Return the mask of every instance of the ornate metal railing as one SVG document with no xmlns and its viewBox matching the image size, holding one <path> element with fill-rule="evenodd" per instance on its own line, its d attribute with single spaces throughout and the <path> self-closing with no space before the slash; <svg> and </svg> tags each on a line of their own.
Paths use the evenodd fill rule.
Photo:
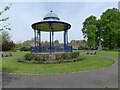
<svg viewBox="0 0 120 90">
<path fill-rule="evenodd" d="M 32 53 L 49 53 L 50 51 L 50 47 L 40 46 L 35 46 L 37 47 L 32 47 L 31 50 Z M 64 46 L 53 46 L 55 47 L 51 47 L 53 53 L 54 52 L 72 52 L 72 46 L 65 47 L 67 48 L 65 49 L 64 50 Z"/>
</svg>

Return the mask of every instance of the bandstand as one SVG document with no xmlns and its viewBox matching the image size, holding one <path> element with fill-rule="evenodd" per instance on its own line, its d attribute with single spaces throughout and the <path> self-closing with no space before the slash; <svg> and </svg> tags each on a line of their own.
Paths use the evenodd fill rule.
<svg viewBox="0 0 120 90">
<path fill-rule="evenodd" d="M 72 46 L 69 46 L 68 43 L 68 31 L 71 27 L 72 26 L 68 23 L 61 21 L 60 20 L 58 16 L 51 11 L 49 11 L 51 12 L 46 15 L 45 16 L 42 21 L 32 24 L 32 28 L 34 29 L 34 46 L 31 50 L 32 53 L 49 53 L 51 54 L 57 52 L 63 52 L 67 53 L 68 52 L 72 52 Z M 64 44 L 59 46 L 54 46 L 54 34 L 55 32 L 59 32 L 62 31 L 64 32 Z M 50 36 L 49 41 L 50 42 L 49 47 L 42 46 L 41 43 L 41 32 L 49 32 L 49 38 Z"/>
</svg>

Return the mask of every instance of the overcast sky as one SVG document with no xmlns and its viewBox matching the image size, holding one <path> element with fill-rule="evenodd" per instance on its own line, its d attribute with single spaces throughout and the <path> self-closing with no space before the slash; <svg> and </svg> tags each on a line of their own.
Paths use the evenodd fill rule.
<svg viewBox="0 0 120 90">
<path fill-rule="evenodd" d="M 97 17 L 99 19 L 101 14 L 107 9 L 110 8 L 118 8 L 118 2 L 13 2 L 11 7 L 10 10 L 3 14 L 3 17 L 9 16 L 11 18 L 6 22 L 11 24 L 10 26 L 12 30 L 10 31 L 9 31 L 12 36 L 12 40 L 15 42 L 19 42 L 19 41 L 23 42 L 23 41 L 32 39 L 34 35 L 33 30 L 31 27 L 31 23 L 32 24 L 35 22 L 41 21 L 47 13 L 49 13 L 51 9 L 53 12 L 53 13 L 57 14 L 61 21 L 64 21 L 70 23 L 72 27 L 71 28 L 69 31 L 69 41 L 74 40 L 83 40 L 83 36 L 81 31 L 82 27 L 82 24 L 87 17 L 91 15 L 93 15 Z M 55 33 L 55 39 L 53 40 L 58 40 L 61 42 L 63 42 L 63 32 L 59 32 Z M 42 33 L 42 41 L 46 41 L 45 40 L 49 41 L 49 33 L 43 32 Z M 1 4 L 3 7 L 7 5 L 9 5 L 10 4 L 5 2 Z"/>
</svg>

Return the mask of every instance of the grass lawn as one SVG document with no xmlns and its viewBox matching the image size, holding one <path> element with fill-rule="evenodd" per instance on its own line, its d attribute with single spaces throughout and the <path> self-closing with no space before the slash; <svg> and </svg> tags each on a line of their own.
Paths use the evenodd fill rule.
<svg viewBox="0 0 120 90">
<path fill-rule="evenodd" d="M 118 54 L 120 52 L 116 51 L 114 51 L 110 50 L 112 51 L 106 50 L 102 50 L 104 51 L 99 51 L 98 50 L 97 55 L 109 56 L 116 57 L 120 57 Z"/>
<path fill-rule="evenodd" d="M 91 50 L 73 50 L 73 52 L 86 52 Z"/>
<path fill-rule="evenodd" d="M 120 52 L 112 50 L 104 50 L 100 51 L 97 51 L 97 55 L 108 56 L 116 57 L 120 57 L 119 52 L 120 54 Z M 85 52 L 90 51 L 92 50 L 72 50 L 75 52 Z"/>
<path fill-rule="evenodd" d="M 56 73 L 62 73 L 77 72 L 83 71 L 92 70 L 103 68 L 110 66 L 115 63 L 112 59 L 108 59 L 103 57 L 93 56 L 88 56 L 82 55 L 79 57 L 85 57 L 86 59 L 82 61 L 69 63 L 53 64 L 32 64 L 20 63 L 16 62 L 17 58 L 20 58 L 18 57 L 11 58 L 1 59 L 2 61 L 2 68 L 3 72 L 12 73 L 20 73 L 35 74 L 41 74 Z"/>
<path fill-rule="evenodd" d="M 31 52 L 29 51 L 23 51 L 19 52 L 9 52 L 12 53 L 12 56 L 24 56 L 25 54 Z M 7 52 L 0 52 L 1 53 L 9 53 Z"/>
</svg>

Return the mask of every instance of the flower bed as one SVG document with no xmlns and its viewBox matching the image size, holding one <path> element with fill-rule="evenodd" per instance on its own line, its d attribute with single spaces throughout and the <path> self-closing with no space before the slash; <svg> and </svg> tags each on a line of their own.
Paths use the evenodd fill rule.
<svg viewBox="0 0 120 90">
<path fill-rule="evenodd" d="M 81 61 L 85 59 L 86 58 L 78 58 L 67 60 L 57 60 L 43 61 L 28 61 L 23 58 L 22 59 L 18 59 L 17 61 L 22 63 L 35 64 L 54 64 L 67 63 Z"/>
<path fill-rule="evenodd" d="M 52 54 L 48 54 L 34 53 L 29 53 L 24 56 L 25 59 L 29 61 L 44 61 L 55 60 L 59 60 L 70 59 L 77 58 L 79 56 L 79 52 L 73 52 L 69 53 L 60 53 Z"/>
<path fill-rule="evenodd" d="M 51 64 L 62 63 L 66 63 L 80 61 L 84 59 L 82 58 L 78 58 L 79 54 L 79 52 L 73 52 L 69 53 L 62 53 L 52 54 L 48 54 L 34 53 L 29 53 L 24 56 L 24 58 L 20 58 L 16 61 L 21 62 L 28 63 L 33 64 L 31 63 L 42 64 Z"/>
</svg>

